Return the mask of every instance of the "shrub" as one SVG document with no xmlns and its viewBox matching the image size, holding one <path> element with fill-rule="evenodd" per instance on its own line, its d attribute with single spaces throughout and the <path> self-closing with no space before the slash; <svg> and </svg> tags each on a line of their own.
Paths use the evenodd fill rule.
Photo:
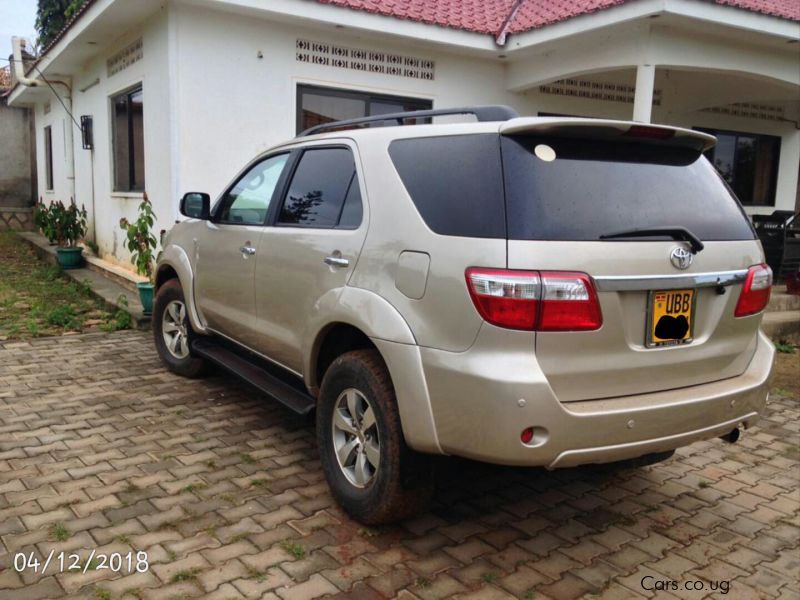
<svg viewBox="0 0 800 600">
<path fill-rule="evenodd" d="M 132 253 L 131 261 L 135 266 L 138 274 L 145 276 L 152 282 L 154 269 L 154 252 L 158 243 L 152 232 L 155 216 L 146 193 L 139 207 L 137 220 L 131 224 L 124 216 L 120 221 L 120 228 L 126 232 L 126 239 L 125 246 Z"/>
<path fill-rule="evenodd" d="M 51 204 L 46 213 L 46 217 L 41 217 L 42 222 L 46 222 L 45 234 L 51 241 L 55 241 L 59 247 L 75 247 L 80 240 L 85 236 L 87 229 L 87 212 L 83 204 L 80 209 L 72 199 L 66 207 L 60 200 Z"/>
</svg>

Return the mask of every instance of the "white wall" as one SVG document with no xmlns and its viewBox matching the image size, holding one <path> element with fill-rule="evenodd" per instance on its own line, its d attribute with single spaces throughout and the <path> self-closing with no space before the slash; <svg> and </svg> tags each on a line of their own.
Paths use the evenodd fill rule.
<svg viewBox="0 0 800 600">
<path fill-rule="evenodd" d="M 134 218 L 142 194 L 113 193 L 110 97 L 139 83 L 143 84 L 146 187 L 158 218 L 156 230 L 169 228 L 178 214 L 178 198 L 187 191 L 206 191 L 214 197 L 254 155 L 296 134 L 296 86 L 302 83 L 430 99 L 435 108 L 474 104 L 501 103 L 515 107 L 522 115 L 547 112 L 624 119 L 631 119 L 632 104 L 541 94 L 536 88 L 527 92 L 507 92 L 509 66 L 503 61 L 449 53 L 405 42 L 356 37 L 351 30 L 291 24 L 171 3 L 137 29 L 122 32 L 115 45 L 85 65 L 73 82 L 74 115 L 90 114 L 94 117 L 95 151 L 82 150 L 79 132 L 75 131 L 76 200 L 86 205 L 96 223 L 96 240 L 104 257 L 125 263 L 129 254 L 123 248 L 119 217 Z M 436 61 L 435 80 L 429 81 L 322 66 L 296 61 L 295 39 L 299 38 L 413 56 Z M 664 107 L 654 109 L 653 121 L 691 127 L 700 126 L 782 136 L 777 208 L 794 208 L 800 159 L 800 133 L 793 125 L 699 112 L 670 112 L 666 98 Z M 36 125 L 39 189 L 45 198 L 68 200 L 64 144 L 65 112 L 53 97 L 50 114 L 44 116 L 41 102 L 36 106 Z M 106 58 L 142 36 L 144 58 L 109 78 L 106 73 Z M 44 193 L 43 126 L 52 124 L 55 191 Z"/>
<path fill-rule="evenodd" d="M 89 238 L 98 243 L 102 257 L 132 268 L 128 262 L 129 254 L 123 247 L 124 233 L 119 227 L 120 217 L 135 218 L 143 193 L 114 191 L 112 155 L 111 98 L 122 91 L 141 85 L 144 99 L 144 132 L 145 186 L 157 216 L 156 233 L 162 228 L 169 228 L 174 221 L 173 203 L 171 194 L 173 171 L 169 139 L 170 117 L 168 68 L 168 10 L 164 9 L 137 28 L 123 33 L 112 47 L 85 65 L 78 75 L 72 78 L 72 111 L 78 121 L 83 114 L 93 116 L 94 150 L 83 150 L 79 130 L 74 127 L 75 197 L 78 204 L 83 204 L 89 213 Z M 39 191 L 45 200 L 69 201 L 64 128 L 70 124 L 67 114 L 50 92 L 51 113 L 44 115 L 44 102 L 38 102 L 35 108 Z M 106 62 L 108 58 L 140 37 L 143 41 L 143 58 L 109 77 Z M 47 124 L 52 126 L 53 146 L 54 191 L 45 193 L 44 144 L 44 128 Z"/>
<path fill-rule="evenodd" d="M 363 90 L 385 94 L 432 99 L 434 108 L 477 104 L 498 103 L 511 104 L 524 113 L 533 109 L 524 95 L 504 91 L 505 71 L 503 63 L 418 49 L 410 44 L 382 43 L 356 38 L 345 30 L 313 30 L 242 16 L 186 8 L 178 5 L 179 58 L 180 170 L 181 191 L 205 191 L 215 197 L 245 163 L 258 153 L 295 135 L 296 119 L 296 85 L 300 83 Z M 297 38 L 402 54 L 436 61 L 435 80 L 429 81 L 300 63 L 295 58 L 295 42 Z"/>
</svg>

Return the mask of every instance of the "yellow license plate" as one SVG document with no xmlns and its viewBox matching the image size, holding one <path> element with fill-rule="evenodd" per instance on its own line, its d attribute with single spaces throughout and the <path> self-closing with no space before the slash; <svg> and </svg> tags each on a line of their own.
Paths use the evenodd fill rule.
<svg viewBox="0 0 800 600">
<path fill-rule="evenodd" d="M 693 338 L 694 318 L 695 290 L 689 289 L 687 290 L 679 290 L 657 291 L 650 292 L 648 316 L 648 330 L 647 345 L 651 347 L 684 344 L 691 342 Z"/>
</svg>

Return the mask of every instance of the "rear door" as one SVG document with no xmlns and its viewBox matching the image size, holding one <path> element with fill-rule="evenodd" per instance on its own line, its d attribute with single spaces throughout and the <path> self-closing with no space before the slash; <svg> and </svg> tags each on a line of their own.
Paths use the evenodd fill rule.
<svg viewBox="0 0 800 600">
<path fill-rule="evenodd" d="M 362 184 L 357 171 L 354 150 L 349 141 L 334 144 L 314 145 L 296 150 L 288 181 L 275 209 L 274 223 L 265 229 L 261 242 L 255 276 L 257 312 L 256 334 L 258 338 L 256 349 L 270 358 L 297 372 L 302 373 L 303 342 L 308 338 L 308 329 L 318 308 L 318 300 L 327 293 L 342 289 L 347 283 L 355 267 L 366 233 L 367 216 L 362 198 Z"/>
<path fill-rule="evenodd" d="M 651 139 L 584 139 L 572 132 L 570 137 L 559 137 L 557 133 L 501 135 L 508 217 L 508 268 L 584 272 L 595 279 L 604 322 L 600 330 L 584 332 L 541 332 L 536 335 L 536 357 L 561 401 L 575 401 L 677 388 L 740 375 L 754 352 L 761 315 L 735 319 L 734 312 L 747 268 L 763 262 L 761 249 L 741 208 L 700 150 Z M 694 255 L 688 242 L 665 235 L 604 237 L 640 229 L 683 227 L 701 240 L 705 247 Z"/>
</svg>

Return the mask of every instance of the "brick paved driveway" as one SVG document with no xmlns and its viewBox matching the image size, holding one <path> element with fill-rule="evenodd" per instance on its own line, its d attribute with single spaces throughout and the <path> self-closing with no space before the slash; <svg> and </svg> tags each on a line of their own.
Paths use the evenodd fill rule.
<svg viewBox="0 0 800 600">
<path fill-rule="evenodd" d="M 734 447 L 719 442 L 694 444 L 665 464 L 637 470 L 584 469 L 553 472 L 493 467 L 445 459 L 433 511 L 397 527 L 366 529 L 346 518 L 331 501 L 317 460 L 312 426 L 227 376 L 215 376 L 198 382 L 179 379 L 161 369 L 146 333 L 120 332 L 0 344 L 0 594 L 0 598 L 57 598 L 65 595 L 90 598 L 256 597 L 307 598 L 325 594 L 369 598 L 393 597 L 572 598 L 595 594 L 606 599 L 651 596 L 640 581 L 705 582 L 706 591 L 671 590 L 658 597 L 796 598 L 800 597 L 798 399 L 773 398 L 767 419 Z M 51 550 L 79 553 L 84 565 L 92 548 L 99 553 L 147 551 L 150 567 L 146 572 L 121 575 L 89 564 L 86 572 L 57 573 L 54 563 L 44 575 L 27 568 L 20 576 L 12 566 L 16 552 L 46 557 Z M 710 582 L 732 581 L 728 595 L 709 591 Z"/>
</svg>

